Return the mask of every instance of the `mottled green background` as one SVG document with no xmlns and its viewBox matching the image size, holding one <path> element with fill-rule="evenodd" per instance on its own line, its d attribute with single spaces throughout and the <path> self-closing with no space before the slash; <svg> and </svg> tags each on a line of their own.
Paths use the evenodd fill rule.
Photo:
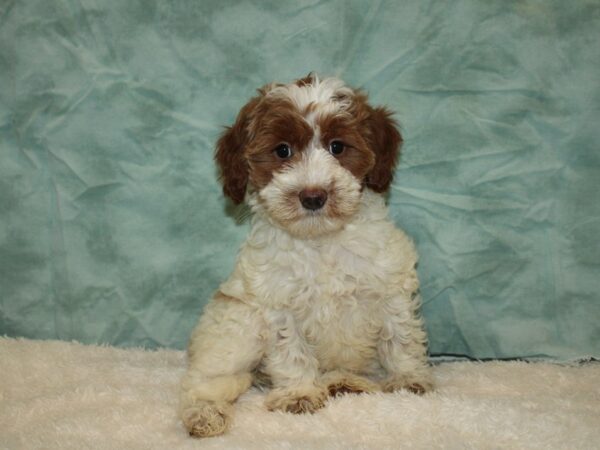
<svg viewBox="0 0 600 450">
<path fill-rule="evenodd" d="M 550 357 L 565 359 L 600 355 L 600 110 L 600 1 L 316 1 L 0 0 L 0 334 L 134 346 L 183 348 L 205 301 L 229 272 L 248 225 L 237 223 L 217 184 L 211 151 L 222 125 L 229 124 L 256 87 L 273 80 L 289 81 L 313 70 L 368 89 L 374 102 L 396 109 L 407 142 L 390 198 L 393 219 L 413 236 L 421 253 L 420 276 L 432 353 L 492 357 Z"/>
</svg>

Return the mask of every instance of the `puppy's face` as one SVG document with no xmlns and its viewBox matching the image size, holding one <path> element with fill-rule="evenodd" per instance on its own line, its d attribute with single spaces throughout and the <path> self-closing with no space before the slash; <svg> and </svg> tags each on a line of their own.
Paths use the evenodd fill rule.
<svg viewBox="0 0 600 450">
<path fill-rule="evenodd" d="M 259 95 L 248 102 L 241 110 L 234 125 L 226 130 L 217 144 L 216 159 L 220 167 L 225 194 L 238 204 L 248 191 L 253 209 L 263 209 L 274 224 L 299 237 L 313 237 L 339 230 L 358 209 L 363 189 L 367 187 L 377 192 L 384 192 L 389 188 L 402 139 L 387 109 L 369 107 L 365 95 L 346 86 L 338 79 L 332 78 L 320 80 L 313 75 L 287 85 L 277 84 L 268 85 L 259 90 Z"/>
</svg>

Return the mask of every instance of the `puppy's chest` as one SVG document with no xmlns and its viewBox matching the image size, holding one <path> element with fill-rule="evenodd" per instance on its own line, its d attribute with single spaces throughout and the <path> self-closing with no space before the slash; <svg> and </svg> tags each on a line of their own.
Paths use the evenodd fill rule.
<svg viewBox="0 0 600 450">
<path fill-rule="evenodd" d="M 315 299 L 306 308 L 292 309 L 296 325 L 308 344 L 314 349 L 314 353 L 323 369 L 328 370 L 339 368 L 355 371 L 367 372 L 374 371 L 370 368 L 377 359 L 376 345 L 381 333 L 383 322 L 381 303 L 381 299 L 362 298 L 359 291 L 354 295 L 350 294 L 345 296 Z"/>
<path fill-rule="evenodd" d="M 376 345 L 382 329 L 384 309 L 382 306 L 387 299 L 388 291 L 384 269 L 378 265 L 376 257 L 371 258 L 360 255 L 345 247 L 341 246 L 336 248 L 325 248 L 318 252 L 312 251 L 291 252 L 287 254 L 290 265 L 282 269 L 278 276 L 272 278 L 270 285 L 271 294 L 276 301 L 273 306 L 291 312 L 297 327 L 314 351 L 322 367 L 327 369 L 340 368 L 359 371 L 370 371 L 369 367 L 376 361 Z"/>
<path fill-rule="evenodd" d="M 319 248 L 303 247 L 276 251 L 268 258 L 269 264 L 263 267 L 263 272 L 256 275 L 255 292 L 272 306 L 279 306 L 301 311 L 309 307 L 319 311 L 319 317 L 367 308 L 369 304 L 382 298 L 387 290 L 387 271 L 378 264 L 377 251 L 372 250 L 365 255 L 341 245 L 331 245 Z"/>
</svg>

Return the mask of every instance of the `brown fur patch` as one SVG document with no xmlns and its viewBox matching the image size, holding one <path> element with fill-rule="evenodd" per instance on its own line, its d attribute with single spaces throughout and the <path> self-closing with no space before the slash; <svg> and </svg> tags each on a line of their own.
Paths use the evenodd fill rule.
<svg viewBox="0 0 600 450">
<path fill-rule="evenodd" d="M 418 395 L 422 395 L 425 394 L 426 390 L 421 384 L 417 383 L 411 383 L 407 388 L 409 391 Z"/>
<path fill-rule="evenodd" d="M 279 98 L 275 99 L 266 99 L 258 106 L 256 116 L 250 125 L 250 129 L 253 137 L 245 152 L 250 171 L 249 178 L 253 186 L 260 189 L 270 182 L 274 173 L 286 167 L 299 159 L 301 153 L 312 139 L 313 131 L 309 125 L 302 117 L 291 102 Z M 280 143 L 287 143 L 294 153 L 290 159 L 281 159 L 273 152 Z"/>
<path fill-rule="evenodd" d="M 303 86 L 310 85 L 314 83 L 314 76 L 313 72 L 310 72 L 309 74 L 304 77 L 297 80 L 295 82 L 296 85 L 301 87 Z"/>
<path fill-rule="evenodd" d="M 380 386 L 376 383 L 363 376 L 339 370 L 325 373 L 322 378 L 322 381 L 327 387 L 328 392 L 330 396 L 338 396 L 350 393 L 366 393 L 380 391 Z"/>
<path fill-rule="evenodd" d="M 361 92 L 357 92 L 351 111 L 360 125 L 360 133 L 364 138 L 371 150 L 375 155 L 375 165 L 366 177 L 366 185 L 376 192 L 384 192 L 388 190 L 393 179 L 394 171 L 398 161 L 402 140 L 401 135 L 397 128 L 397 124 L 393 119 L 390 111 L 384 107 L 371 107 L 367 102 L 367 96 Z"/>
<path fill-rule="evenodd" d="M 240 203 L 243 201 L 248 181 L 248 165 L 245 157 L 243 151 L 249 139 L 248 130 L 248 126 L 253 116 L 254 111 L 260 102 L 261 97 L 255 97 L 248 102 L 240 111 L 233 126 L 227 128 L 221 136 L 217 143 L 215 159 L 220 169 L 220 178 L 223 184 L 223 191 L 225 195 L 229 197 L 236 203 Z"/>
<path fill-rule="evenodd" d="M 343 384 L 337 384 L 328 386 L 328 391 L 329 395 L 334 397 L 343 395 L 348 394 L 357 394 L 365 392 L 360 389 L 355 389 L 354 387 Z"/>
<path fill-rule="evenodd" d="M 321 133 L 321 143 L 325 149 L 328 149 L 331 142 L 337 140 L 343 142 L 345 147 L 343 152 L 335 157 L 343 167 L 349 171 L 359 180 L 363 180 L 375 164 L 375 153 L 368 147 L 367 143 L 360 134 L 360 125 L 353 116 L 346 114 L 337 114 L 330 116 L 326 116 L 319 119 L 318 123 Z"/>
<path fill-rule="evenodd" d="M 301 397 L 292 402 L 288 404 L 285 410 L 289 412 L 294 414 L 313 413 L 318 409 L 323 407 L 323 404 L 319 403 L 315 403 L 314 399 L 307 396 Z"/>
<path fill-rule="evenodd" d="M 215 301 L 232 302 L 240 302 L 242 301 L 238 299 L 227 295 L 221 292 L 222 291 L 218 291 L 214 294 L 213 298 Z"/>
</svg>

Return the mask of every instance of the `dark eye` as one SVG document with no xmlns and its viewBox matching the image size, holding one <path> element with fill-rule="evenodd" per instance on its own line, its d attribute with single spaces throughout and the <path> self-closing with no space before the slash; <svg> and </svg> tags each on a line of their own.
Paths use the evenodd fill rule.
<svg viewBox="0 0 600 450">
<path fill-rule="evenodd" d="M 282 159 L 287 159 L 291 157 L 293 153 L 291 147 L 287 144 L 279 144 L 274 150 L 277 156 Z"/>
<path fill-rule="evenodd" d="M 344 143 L 340 141 L 336 140 L 337 141 L 332 141 L 329 146 L 329 152 L 333 155 L 339 155 L 344 151 L 345 147 Z"/>
</svg>

